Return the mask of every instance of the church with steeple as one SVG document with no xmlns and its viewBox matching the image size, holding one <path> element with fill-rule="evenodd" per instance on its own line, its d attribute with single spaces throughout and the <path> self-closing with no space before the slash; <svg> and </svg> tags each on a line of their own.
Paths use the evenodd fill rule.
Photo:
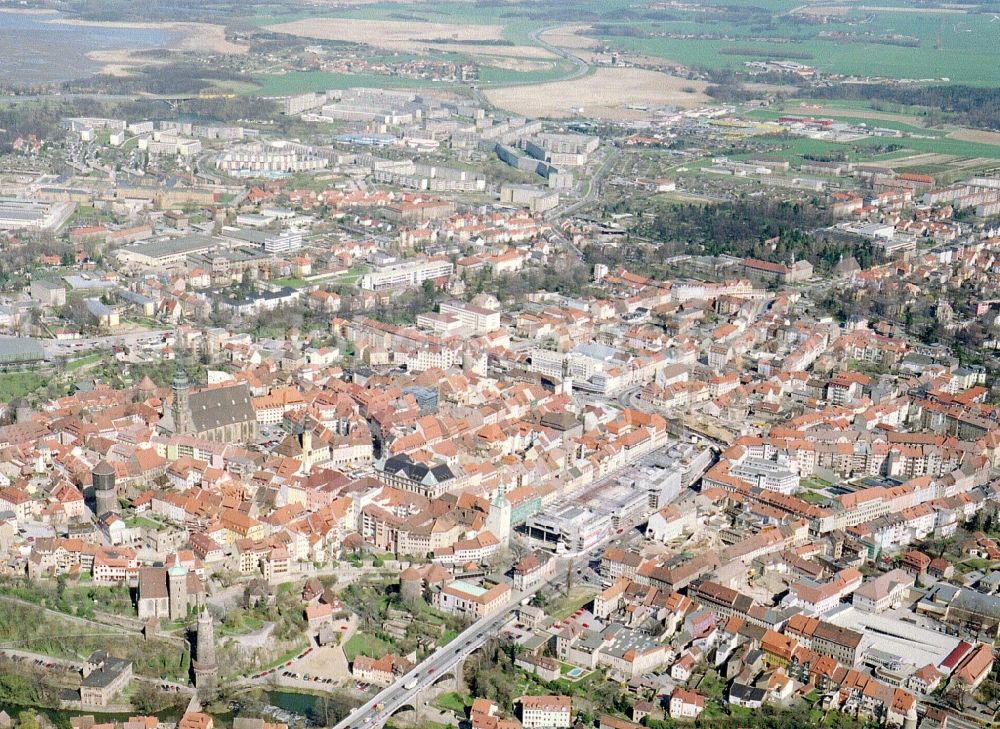
<svg viewBox="0 0 1000 729">
<path fill-rule="evenodd" d="M 165 408 L 157 429 L 164 435 L 187 435 L 222 443 L 243 443 L 254 440 L 259 432 L 256 414 L 252 405 L 252 394 L 246 382 L 209 388 L 191 392 L 190 380 L 182 356 L 178 356 L 172 386 L 172 402 L 170 408 Z"/>
</svg>

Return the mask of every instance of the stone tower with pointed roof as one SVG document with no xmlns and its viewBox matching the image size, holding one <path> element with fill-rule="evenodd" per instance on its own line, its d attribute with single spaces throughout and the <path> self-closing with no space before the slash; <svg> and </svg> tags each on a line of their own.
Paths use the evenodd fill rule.
<svg viewBox="0 0 1000 729">
<path fill-rule="evenodd" d="M 195 686 L 199 692 L 209 691 L 217 687 L 218 669 L 215 656 L 214 635 L 214 621 L 206 607 L 198 617 L 195 651 L 195 655 L 192 664 Z"/>
</svg>

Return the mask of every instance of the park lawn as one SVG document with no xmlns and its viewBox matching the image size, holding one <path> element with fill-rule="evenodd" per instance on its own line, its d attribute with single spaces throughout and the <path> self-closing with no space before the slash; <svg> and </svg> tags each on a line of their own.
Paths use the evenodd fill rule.
<svg viewBox="0 0 1000 729">
<path fill-rule="evenodd" d="M 347 274 L 347 275 L 333 279 L 333 283 L 344 285 L 356 285 L 357 283 L 364 274 Z"/>
<path fill-rule="evenodd" d="M 463 695 L 457 692 L 450 692 L 439 695 L 432 703 L 440 709 L 451 711 L 460 717 L 464 717 L 467 712 L 467 708 L 472 705 L 467 695 Z"/>
<path fill-rule="evenodd" d="M 391 645 L 376 636 L 363 633 L 359 631 L 353 634 L 344 646 L 344 652 L 347 660 L 353 662 L 357 656 L 362 655 L 374 658 L 380 658 L 391 651 Z"/>
<path fill-rule="evenodd" d="M 36 393 L 48 384 L 49 378 L 34 371 L 21 371 L 17 372 L 0 373 L 0 402 L 8 403 L 14 399 Z"/>
</svg>

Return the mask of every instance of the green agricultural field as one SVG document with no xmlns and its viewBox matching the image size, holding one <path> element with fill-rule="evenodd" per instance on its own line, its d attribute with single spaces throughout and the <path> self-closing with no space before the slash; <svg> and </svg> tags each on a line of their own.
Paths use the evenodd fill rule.
<svg viewBox="0 0 1000 729">
<path fill-rule="evenodd" d="M 480 68 L 480 76 L 479 83 L 483 86 L 500 86 L 538 84 L 559 80 L 573 70 L 569 65 L 560 63 L 547 70 L 528 72 L 521 72 L 490 66 L 484 66 Z"/>
<path fill-rule="evenodd" d="M 844 154 L 850 161 L 859 162 L 886 161 L 921 153 L 933 153 L 954 155 L 958 157 L 980 157 L 992 159 L 1000 159 L 1000 146 L 971 142 L 943 137 L 934 139 L 890 138 L 866 138 L 849 142 L 833 142 L 802 137 L 774 139 L 767 150 L 767 154 L 788 159 L 794 163 L 798 157 L 805 155 L 821 155 L 838 152 Z M 901 148 L 886 154 L 874 154 L 868 150 L 889 144 L 897 145 Z"/>
<path fill-rule="evenodd" d="M 742 68 L 745 61 L 767 58 L 784 58 L 816 67 L 822 72 L 860 75 L 879 74 L 898 78 L 948 80 L 952 82 L 986 86 L 1000 84 L 1000 69 L 994 60 L 998 28 L 985 17 L 974 13 L 922 13 L 851 9 L 845 17 L 850 22 L 832 22 L 821 25 L 798 24 L 786 16 L 775 14 L 768 28 L 755 28 L 672 10 L 662 12 L 663 21 L 650 12 L 641 24 L 629 19 L 608 24 L 601 34 L 601 39 L 624 48 L 690 65 L 717 68 Z M 920 40 L 916 47 L 827 39 L 817 36 L 819 32 L 863 33 L 879 36 L 892 34 L 910 36 Z M 737 40 L 655 37 L 635 37 L 638 30 L 642 36 L 681 33 L 735 36 Z M 762 42 L 756 38 L 787 37 L 790 42 Z M 746 49 L 757 54 L 732 54 L 735 49 Z M 913 5 L 902 0 L 892 5 L 906 7 Z"/>
<path fill-rule="evenodd" d="M 879 74 L 897 78 L 924 79 L 985 86 L 1000 85 L 1000 64 L 995 63 L 999 26 L 986 14 L 958 12 L 929 12 L 913 0 L 894 0 L 885 9 L 849 8 L 842 18 L 823 24 L 812 24 L 785 13 L 802 3 L 781 0 L 764 4 L 746 0 L 721 5 L 719 14 L 674 8 L 658 9 L 625 0 L 584 0 L 571 4 L 550 0 L 522 4 L 455 2 L 430 3 L 425 0 L 406 4 L 385 1 L 339 8 L 322 8 L 295 14 L 260 14 L 248 20 L 255 25 L 268 26 L 308 18 L 336 18 L 402 22 L 500 26 L 503 40 L 519 45 L 535 45 L 534 32 L 563 23 L 588 23 L 594 29 L 591 35 L 616 47 L 697 67 L 742 69 L 747 61 L 769 58 L 792 60 L 816 67 L 821 72 L 857 75 Z M 894 45 L 868 40 L 888 36 L 905 36 L 916 40 L 916 45 Z M 822 37 L 831 33 L 848 34 L 848 38 Z M 450 50 L 461 54 L 461 43 Z"/>
</svg>

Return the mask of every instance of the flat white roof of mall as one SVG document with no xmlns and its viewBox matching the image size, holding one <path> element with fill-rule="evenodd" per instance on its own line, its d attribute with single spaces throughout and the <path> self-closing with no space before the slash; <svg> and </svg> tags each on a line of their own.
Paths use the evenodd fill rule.
<svg viewBox="0 0 1000 729">
<path fill-rule="evenodd" d="M 878 650 L 898 656 L 902 661 L 911 663 L 918 669 L 930 664 L 936 667 L 947 657 L 960 641 L 957 637 L 923 627 L 900 618 L 898 612 L 888 612 L 880 614 L 867 613 L 850 606 L 843 607 L 823 617 L 827 620 L 839 626 L 865 633 L 869 645 Z"/>
</svg>

